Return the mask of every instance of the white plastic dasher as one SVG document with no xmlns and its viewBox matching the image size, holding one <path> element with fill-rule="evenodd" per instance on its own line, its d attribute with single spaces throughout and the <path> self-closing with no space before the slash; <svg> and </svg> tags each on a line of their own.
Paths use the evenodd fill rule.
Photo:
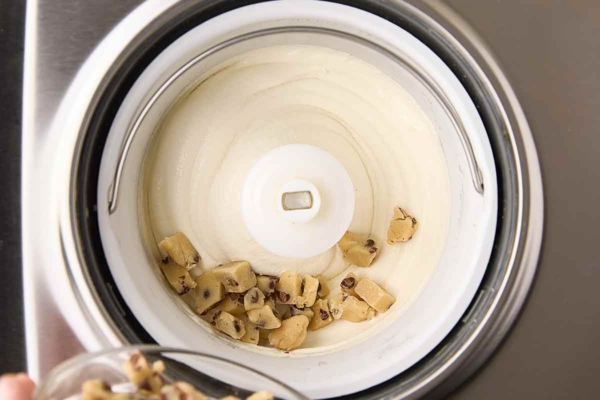
<svg viewBox="0 0 600 400">
<path fill-rule="evenodd" d="M 354 187 L 350 178 L 344 167 L 329 153 L 317 147 L 303 144 L 293 144 L 279 147 L 262 156 L 249 171 L 244 183 L 241 206 L 245 224 L 256 241 L 269 251 L 280 256 L 298 258 L 307 258 L 320 254 L 335 245 L 348 229 L 353 218 L 355 203 Z"/>
</svg>

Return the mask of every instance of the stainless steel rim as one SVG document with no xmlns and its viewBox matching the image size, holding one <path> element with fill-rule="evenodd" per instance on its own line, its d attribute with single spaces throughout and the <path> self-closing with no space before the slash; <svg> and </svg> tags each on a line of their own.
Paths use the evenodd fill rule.
<svg viewBox="0 0 600 400">
<path fill-rule="evenodd" d="M 514 190 L 504 201 L 505 210 L 510 218 L 509 232 L 498 240 L 498 247 L 502 252 L 490 268 L 478 293 L 462 322 L 434 352 L 408 371 L 383 384 L 350 396 L 365 399 L 384 399 L 416 398 L 436 388 L 433 396 L 440 396 L 458 385 L 484 362 L 499 344 L 517 317 L 534 277 L 541 242 L 543 221 L 543 205 L 541 175 L 531 134 L 522 110 L 511 88 L 491 54 L 468 26 L 449 10 L 437 2 L 430 4 L 398 2 L 376 4 L 358 1 L 351 5 L 377 13 L 387 13 L 397 17 L 399 21 L 408 20 L 418 28 L 428 29 L 442 47 L 464 63 L 463 67 L 470 73 L 469 77 L 484 94 L 498 137 L 506 154 L 497 154 L 499 164 L 504 156 L 514 161 L 503 181 Z M 76 100 L 85 104 L 85 111 L 70 125 L 65 133 L 70 139 L 66 145 L 70 155 L 67 161 L 66 190 L 59 206 L 60 236 L 62 254 L 74 292 L 87 316 L 87 321 L 104 345 L 119 345 L 129 342 L 100 299 L 90 274 L 88 260 L 80 224 L 81 212 L 78 195 L 80 188 L 77 182 L 84 144 L 98 103 L 125 61 L 133 57 L 137 46 L 192 10 L 207 5 L 202 1 L 180 1 L 172 0 L 150 11 L 150 7 L 136 10 L 139 30 L 131 33 L 130 40 L 117 44 L 113 36 L 113 58 L 103 65 L 107 68 L 96 71 L 96 89 L 83 97 L 75 91 L 71 96 L 79 95 Z"/>
</svg>

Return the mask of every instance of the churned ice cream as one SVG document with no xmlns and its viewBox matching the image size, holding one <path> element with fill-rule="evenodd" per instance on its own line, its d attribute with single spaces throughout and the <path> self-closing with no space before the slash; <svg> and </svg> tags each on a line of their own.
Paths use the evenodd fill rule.
<svg viewBox="0 0 600 400">
<path fill-rule="evenodd" d="M 388 311 L 366 322 L 336 321 L 308 335 L 302 347 L 322 351 L 377 333 L 404 311 L 418 295 L 434 271 L 444 248 L 450 202 L 448 175 L 442 147 L 432 123 L 409 93 L 390 77 L 373 66 L 349 54 L 321 47 L 289 45 L 261 48 L 235 57 L 207 72 L 195 89 L 173 107 L 159 128 L 146 161 L 145 192 L 151 230 L 157 241 L 178 232 L 184 233 L 201 257 L 196 267 L 192 259 L 188 264 L 196 274 L 233 261 L 248 261 L 257 274 L 279 276 L 286 270 L 305 275 L 320 276 L 327 280 L 333 297 L 341 291 L 340 282 L 351 273 L 377 283 L 397 300 Z M 241 209 L 241 197 L 247 173 L 265 153 L 288 144 L 307 144 L 324 150 L 333 156 L 348 173 L 355 191 L 354 215 L 348 231 L 374 239 L 379 251 L 370 267 L 351 266 L 337 245 L 316 256 L 305 258 L 282 257 L 268 251 L 257 242 L 245 225 Z M 398 205 L 418 219 L 418 232 L 410 229 L 416 224 L 400 225 L 404 215 L 394 211 Z M 379 296 L 376 288 L 365 284 L 357 289 L 371 296 Z M 388 236 L 391 219 L 397 221 L 393 239 Z"/>
</svg>

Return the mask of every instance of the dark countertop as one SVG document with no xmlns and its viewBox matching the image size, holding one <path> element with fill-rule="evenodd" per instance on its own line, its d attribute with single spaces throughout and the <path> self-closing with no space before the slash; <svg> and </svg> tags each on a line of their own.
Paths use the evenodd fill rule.
<svg viewBox="0 0 600 400">
<path fill-rule="evenodd" d="M 539 153 L 544 180 L 545 202 L 545 234 L 538 274 L 531 294 L 516 327 L 493 358 L 480 373 L 452 397 L 458 399 L 583 399 L 595 397 L 600 390 L 600 380 L 594 376 L 600 356 L 600 300 L 597 293 L 600 285 L 600 259 L 594 251 L 598 238 L 600 187 L 600 7 L 596 0 L 521 0 L 501 1 L 449 0 L 482 35 L 502 64 L 528 116 Z M 24 350 L 20 258 L 20 129 L 24 0 L 0 0 L 0 150 L 0 171 L 5 188 L 4 197 L 0 203 L 0 248 L 5 254 L 0 277 L 0 373 L 24 369 Z"/>
<path fill-rule="evenodd" d="M 543 246 L 537 276 L 529 299 L 515 328 L 495 356 L 471 383 L 456 394 L 456 399 L 578 399 L 597 398 L 600 391 L 600 380 L 590 371 L 598 371 L 600 328 L 600 260 L 596 248 L 599 238 L 600 170 L 600 5 L 596 0 L 559 1 L 534 0 L 493 1 L 450 0 L 451 4 L 480 32 L 495 53 L 513 86 L 528 118 L 537 148 L 542 169 L 545 200 L 545 226 Z"/>
<path fill-rule="evenodd" d="M 0 203 L 0 251 L 4 254 L 0 272 L 0 373 L 11 371 L 23 370 L 25 366 L 24 349 L 24 325 L 21 289 L 21 248 L 20 217 L 20 186 L 21 112 L 23 40 L 25 1 L 19 0 L 0 0 L 0 155 L 0 177 L 4 189 Z"/>
</svg>

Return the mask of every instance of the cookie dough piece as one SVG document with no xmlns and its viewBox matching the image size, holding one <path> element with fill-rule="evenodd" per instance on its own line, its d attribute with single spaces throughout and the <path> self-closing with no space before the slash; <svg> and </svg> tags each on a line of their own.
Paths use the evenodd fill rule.
<svg viewBox="0 0 600 400">
<path fill-rule="evenodd" d="M 238 293 L 227 293 L 221 303 L 219 303 L 217 307 L 215 307 L 216 310 L 220 310 L 231 314 L 235 316 L 239 316 L 243 314 L 246 310 L 244 306 L 244 294 Z"/>
<path fill-rule="evenodd" d="M 340 293 L 332 298 L 329 305 L 331 313 L 334 319 L 341 319 L 353 322 L 360 322 L 370 320 L 375 315 L 375 311 L 365 302 L 354 296 L 348 295 L 344 293 Z"/>
<path fill-rule="evenodd" d="M 216 328 L 216 319 L 221 312 L 223 312 L 224 311 L 215 308 L 215 309 L 210 310 L 205 313 L 201 315 L 201 318 L 207 322 L 213 327 Z"/>
<path fill-rule="evenodd" d="M 418 223 L 416 219 L 410 215 L 403 209 L 398 206 L 394 207 L 394 214 L 387 233 L 387 243 L 391 245 L 396 245 L 408 241 L 412 238 L 418 227 Z"/>
<path fill-rule="evenodd" d="M 274 307 L 275 312 L 274 313 L 278 318 L 283 319 L 283 315 L 290 312 L 290 305 L 280 304 L 275 303 L 275 309 Z"/>
<path fill-rule="evenodd" d="M 246 399 L 247 400 L 274 400 L 275 398 L 272 392 L 268 391 L 261 391 L 253 394 Z"/>
<path fill-rule="evenodd" d="M 255 324 L 251 322 L 246 314 L 245 314 L 239 318 L 244 322 L 245 326 L 245 333 L 241 340 L 242 341 L 248 343 L 254 344 L 258 344 L 260 337 L 260 328 Z"/>
<path fill-rule="evenodd" d="M 343 315 L 344 301 L 348 295 L 344 293 L 339 293 L 331 298 L 329 301 L 329 310 L 333 318 L 337 320 L 341 319 L 342 315 Z"/>
<path fill-rule="evenodd" d="M 211 271 L 207 271 L 195 279 L 196 284 L 195 299 L 196 311 L 200 314 L 204 313 L 224 298 L 226 294 L 224 286 L 221 283 Z"/>
<path fill-rule="evenodd" d="M 213 269 L 214 274 L 221 282 L 224 286 L 227 292 L 236 293 L 241 293 L 245 292 L 256 285 L 257 279 L 248 262 L 244 261 L 237 261 L 228 263 Z"/>
<path fill-rule="evenodd" d="M 314 313 L 312 309 L 307 307 L 302 309 L 292 306 L 289 310 L 289 317 L 297 316 L 298 315 L 302 315 L 306 316 L 310 321 L 314 315 Z"/>
<path fill-rule="evenodd" d="M 160 400 L 209 400 L 205 395 L 198 391 L 191 385 L 185 382 L 176 382 L 169 385 L 165 385 L 160 392 Z"/>
<path fill-rule="evenodd" d="M 374 310 L 365 302 L 353 296 L 347 296 L 343 301 L 343 308 L 342 312 L 341 319 L 353 322 L 360 322 L 364 321 L 369 320 L 374 317 Z"/>
<path fill-rule="evenodd" d="M 275 310 L 277 305 L 275 292 L 265 296 L 264 304 L 267 305 L 268 305 L 273 309 Z"/>
<path fill-rule="evenodd" d="M 333 318 L 329 309 L 328 302 L 326 299 L 318 299 L 312 308 L 314 316 L 310 319 L 310 323 L 307 330 L 315 331 L 320 329 L 332 323 L 333 322 Z"/>
<path fill-rule="evenodd" d="M 160 267 L 169 283 L 178 294 L 181 295 L 187 294 L 188 292 L 196 287 L 196 283 L 187 270 L 170 259 L 165 259 L 160 263 Z"/>
<path fill-rule="evenodd" d="M 247 292 L 244 297 L 244 308 L 248 311 L 254 309 L 260 308 L 264 305 L 265 301 L 265 297 L 262 291 L 255 287 Z"/>
<path fill-rule="evenodd" d="M 338 247 L 340 248 L 344 260 L 360 267 L 369 267 L 377 255 L 378 250 L 373 239 L 366 239 L 358 235 L 351 232 L 347 232 L 338 243 Z"/>
<path fill-rule="evenodd" d="M 123 365 L 123 371 L 130 381 L 140 390 L 145 393 L 155 394 L 158 393 L 163 385 L 161 374 L 165 369 L 164 363 L 161 361 L 157 361 L 151 365 L 150 365 L 145 357 L 138 351 L 133 353 L 127 361 Z"/>
<path fill-rule="evenodd" d="M 275 292 L 276 285 L 279 279 L 277 277 L 265 275 L 257 275 L 257 287 L 262 291 L 265 296 Z"/>
<path fill-rule="evenodd" d="M 258 345 L 258 343 L 260 339 L 260 334 L 259 329 L 256 325 L 252 324 L 254 327 L 252 328 L 246 327 L 246 332 L 244 336 L 240 339 L 243 342 L 255 345 Z"/>
<path fill-rule="evenodd" d="M 394 303 L 396 299 L 374 282 L 368 278 L 362 278 L 355 288 L 356 294 L 377 311 L 382 313 L 387 311 Z"/>
<path fill-rule="evenodd" d="M 254 309 L 247 312 L 249 320 L 260 328 L 263 329 L 275 329 L 280 327 L 282 323 L 277 314 L 277 311 L 272 309 L 269 305 L 265 305 L 258 309 Z"/>
<path fill-rule="evenodd" d="M 271 331 L 272 330 L 264 329 L 259 328 L 259 341 L 261 340 L 268 341 L 268 337 Z"/>
<path fill-rule="evenodd" d="M 246 332 L 244 323 L 241 319 L 236 317 L 229 313 L 222 311 L 218 310 L 213 317 L 215 324 L 216 329 L 222 332 L 235 339 L 240 339 L 244 336 Z"/>
<path fill-rule="evenodd" d="M 179 232 L 171 236 L 164 239 L 159 243 L 159 248 L 168 254 L 170 258 L 180 265 L 185 267 L 188 270 L 195 268 L 200 260 L 200 255 L 186 236 L 183 233 Z"/>
<path fill-rule="evenodd" d="M 289 351 L 299 347 L 302 345 L 306 338 L 309 321 L 307 317 L 303 315 L 298 315 L 283 321 L 280 327 L 272 331 L 269 335 L 268 339 L 270 344 L 275 347 L 284 350 Z"/>
<path fill-rule="evenodd" d="M 355 292 L 355 288 L 358 283 L 359 279 L 356 275 L 352 273 L 348 273 L 346 276 L 340 283 L 341 288 L 342 292 L 348 295 L 356 295 Z"/>
<path fill-rule="evenodd" d="M 330 292 L 329 286 L 327 281 L 323 276 L 319 275 L 318 274 L 317 278 L 319 282 L 319 288 L 317 293 L 318 297 L 323 298 L 324 298 L 328 296 Z"/>
<path fill-rule="evenodd" d="M 311 275 L 305 275 L 304 278 L 302 288 L 302 295 L 297 298 L 296 305 L 299 307 L 312 307 L 317 299 L 317 294 L 319 287 L 319 280 Z"/>
<path fill-rule="evenodd" d="M 81 400 L 128 400 L 132 398 L 129 394 L 117 394 L 113 393 L 110 386 L 106 382 L 99 380 L 88 380 L 83 383 L 82 387 Z"/>
<path fill-rule="evenodd" d="M 277 302 L 284 304 L 297 304 L 298 298 L 302 293 L 302 279 L 296 272 L 290 271 L 284 271 L 281 276 L 276 286 Z"/>
<path fill-rule="evenodd" d="M 283 304 L 276 302 L 276 296 L 274 292 L 267 297 L 265 299 L 265 305 L 267 305 L 273 309 L 274 315 L 278 318 L 282 319 L 284 314 L 289 314 L 289 310 L 291 306 L 292 305 Z"/>
</svg>

